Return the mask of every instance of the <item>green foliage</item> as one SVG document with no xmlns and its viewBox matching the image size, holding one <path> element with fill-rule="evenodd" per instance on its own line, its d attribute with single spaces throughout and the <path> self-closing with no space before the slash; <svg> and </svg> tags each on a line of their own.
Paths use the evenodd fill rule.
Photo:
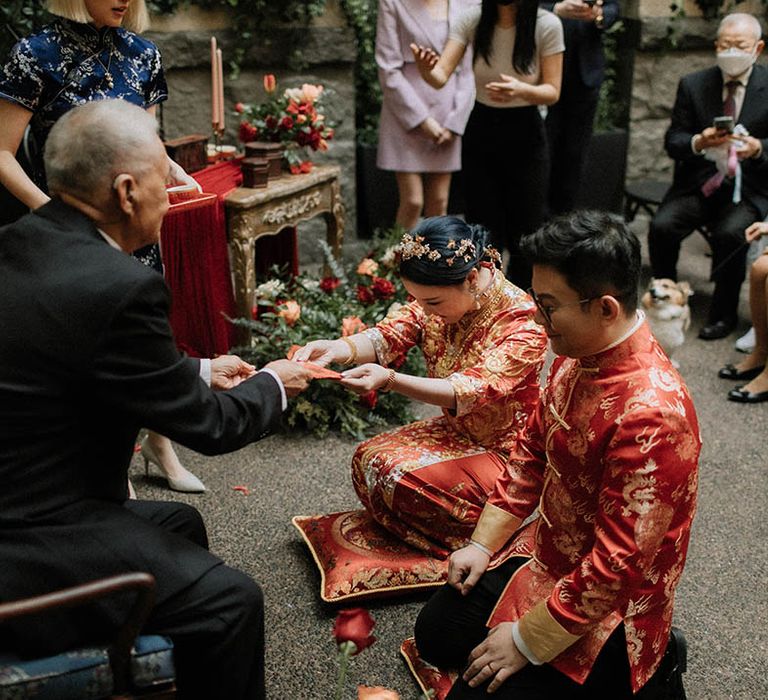
<svg viewBox="0 0 768 700">
<path fill-rule="evenodd" d="M 605 131 L 621 126 L 620 121 L 621 111 L 620 98 L 618 93 L 617 76 L 618 46 L 625 29 L 622 21 L 618 20 L 607 30 L 603 34 L 603 45 L 606 63 L 604 80 L 600 88 L 600 93 L 595 120 L 595 131 Z"/>
<path fill-rule="evenodd" d="M 12 47 L 18 40 L 35 32 L 50 21 L 51 17 L 45 10 L 45 3 L 41 0 L 4 0 L 0 5 L 0 56 L 4 60 Z"/>
<path fill-rule="evenodd" d="M 378 125 L 382 96 L 375 57 L 375 36 L 378 4 L 376 0 L 341 0 L 341 5 L 356 36 L 357 48 L 357 59 L 355 67 L 356 101 L 356 130 L 358 142 L 364 144 L 375 144 L 378 138 Z"/>
<path fill-rule="evenodd" d="M 236 353 L 259 367 L 288 353 L 293 345 L 303 345 L 312 340 L 338 338 L 344 331 L 348 335 L 373 325 L 384 318 L 394 303 L 405 303 L 407 295 L 395 272 L 392 245 L 396 242 L 397 230 L 374 240 L 372 253 L 362 264 L 368 267 L 365 273 L 358 267 L 346 271 L 333 257 L 331 250 L 324 242 L 320 243 L 330 275 L 321 279 L 311 275 L 302 275 L 291 279 L 275 271 L 275 277 L 258 287 L 254 319 L 237 319 L 235 324 L 250 327 L 253 335 L 251 346 L 235 349 Z M 317 380 L 312 382 L 308 390 L 291 401 L 285 417 L 288 426 L 323 436 L 330 430 L 337 430 L 361 440 L 371 429 L 391 423 L 403 424 L 413 420 L 409 400 L 397 393 L 374 394 L 359 397 L 332 380 Z M 405 373 L 422 375 L 424 371 L 423 357 L 418 349 L 413 348 L 399 369 Z"/>
</svg>

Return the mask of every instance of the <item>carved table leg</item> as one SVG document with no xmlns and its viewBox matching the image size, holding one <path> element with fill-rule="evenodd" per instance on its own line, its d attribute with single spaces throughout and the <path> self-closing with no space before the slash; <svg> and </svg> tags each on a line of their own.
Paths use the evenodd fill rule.
<svg viewBox="0 0 768 700">
<path fill-rule="evenodd" d="M 254 301 L 255 291 L 255 239 L 234 237 L 230 243 L 232 255 L 235 303 L 237 317 L 251 319 L 251 312 Z M 237 340 L 238 344 L 246 345 L 250 343 L 252 333 L 246 328 L 238 327 L 237 332 Z"/>
</svg>

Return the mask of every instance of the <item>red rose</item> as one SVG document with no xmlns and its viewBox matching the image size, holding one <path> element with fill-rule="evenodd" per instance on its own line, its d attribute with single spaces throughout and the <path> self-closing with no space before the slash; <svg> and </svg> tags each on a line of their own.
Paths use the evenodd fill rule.
<svg viewBox="0 0 768 700">
<path fill-rule="evenodd" d="M 293 127 L 294 123 L 293 119 L 289 116 L 284 116 L 280 122 L 280 128 L 287 130 L 289 130 Z"/>
<path fill-rule="evenodd" d="M 242 121 L 239 127 L 239 132 L 238 137 L 241 142 L 246 143 L 256 140 L 258 134 L 258 130 L 252 125 L 248 122 Z"/>
<path fill-rule="evenodd" d="M 300 165 L 300 172 L 303 173 L 307 173 L 311 172 L 313 166 L 313 162 L 311 161 L 302 161 Z"/>
<path fill-rule="evenodd" d="M 375 300 L 375 296 L 371 288 L 367 287 L 363 285 L 358 285 L 357 290 L 357 297 L 360 302 L 364 304 L 370 304 Z"/>
<path fill-rule="evenodd" d="M 277 127 L 278 123 L 277 118 L 272 115 L 270 115 L 265 118 L 265 124 L 268 130 L 273 130 Z"/>
<path fill-rule="evenodd" d="M 292 175 L 297 175 L 301 174 L 301 170 L 299 165 L 295 164 L 289 164 L 289 170 Z"/>
<path fill-rule="evenodd" d="M 378 277 L 373 277 L 371 288 L 376 298 L 385 299 L 392 297 L 396 291 L 395 285 L 390 281 L 384 278 Z"/>
<path fill-rule="evenodd" d="M 242 114 L 245 110 L 245 105 L 241 102 L 237 102 L 234 107 L 235 111 L 240 114 Z"/>
<path fill-rule="evenodd" d="M 374 627 L 375 623 L 368 611 L 363 608 L 352 608 L 339 611 L 333 626 L 332 633 L 339 646 L 345 642 L 353 642 L 356 647 L 354 655 L 358 654 L 366 648 L 372 645 L 376 640 L 371 633 Z"/>
<path fill-rule="evenodd" d="M 377 403 L 377 390 L 372 390 L 364 394 L 360 395 L 359 399 L 361 404 L 366 407 L 370 410 L 374 409 Z"/>
<path fill-rule="evenodd" d="M 324 292 L 329 293 L 331 292 L 339 286 L 341 282 L 340 279 L 332 276 L 323 278 L 320 282 L 320 287 Z"/>
</svg>

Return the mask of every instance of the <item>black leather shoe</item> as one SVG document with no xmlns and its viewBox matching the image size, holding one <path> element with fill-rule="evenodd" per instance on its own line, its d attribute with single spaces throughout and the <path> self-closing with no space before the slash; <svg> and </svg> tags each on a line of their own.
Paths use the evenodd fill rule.
<svg viewBox="0 0 768 700">
<path fill-rule="evenodd" d="M 731 334 L 735 330 L 736 324 L 734 321 L 726 320 L 720 320 L 709 324 L 701 328 L 698 334 L 698 338 L 705 340 L 714 340 L 724 338 Z"/>
<path fill-rule="evenodd" d="M 764 366 L 761 366 L 741 371 L 736 368 L 733 364 L 727 364 L 718 371 L 718 377 L 723 379 L 744 381 L 748 381 L 756 377 L 764 370 Z"/>
<path fill-rule="evenodd" d="M 736 387 L 728 392 L 727 398 L 731 401 L 742 403 L 758 403 L 768 401 L 768 391 L 756 392 L 747 391 L 742 387 Z"/>
<path fill-rule="evenodd" d="M 668 673 L 667 680 L 667 690 L 671 699 L 678 700 L 686 700 L 686 696 L 681 675 L 687 671 L 687 642 L 682 632 L 679 628 L 671 627 L 670 637 L 667 654 L 671 657 L 672 665 Z"/>
</svg>

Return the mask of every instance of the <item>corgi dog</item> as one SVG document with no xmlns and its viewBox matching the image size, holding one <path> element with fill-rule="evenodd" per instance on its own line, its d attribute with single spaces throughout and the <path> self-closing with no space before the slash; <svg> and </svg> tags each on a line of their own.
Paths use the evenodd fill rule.
<svg viewBox="0 0 768 700">
<path fill-rule="evenodd" d="M 641 298 L 641 304 L 644 309 L 651 329 L 655 337 L 672 362 L 675 367 L 679 367 L 679 363 L 673 359 L 673 353 L 685 342 L 685 333 L 690 325 L 690 309 L 688 300 L 693 293 L 690 284 L 686 282 L 676 282 L 670 279 L 656 279 L 652 278 L 646 291 Z"/>
</svg>

